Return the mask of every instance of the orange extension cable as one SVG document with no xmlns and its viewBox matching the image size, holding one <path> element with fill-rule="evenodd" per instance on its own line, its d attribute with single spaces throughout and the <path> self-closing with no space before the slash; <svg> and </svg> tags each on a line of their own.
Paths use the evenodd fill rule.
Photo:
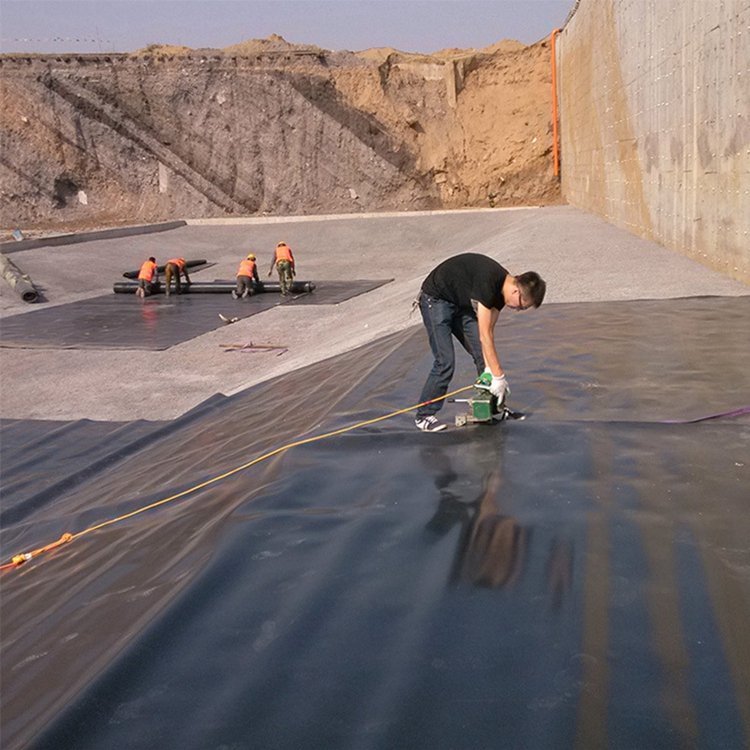
<svg viewBox="0 0 750 750">
<path fill-rule="evenodd" d="M 261 455 L 241 465 L 180 492 L 127 513 L 94 525 L 75 533 L 66 532 L 56 541 L 30 551 L 14 555 L 9 562 L 0 565 L 0 571 L 18 568 L 26 562 L 47 552 L 62 546 L 88 534 L 179 499 L 211 485 L 215 484 L 241 471 L 292 448 L 300 446 L 335 436 L 366 426 L 383 421 L 416 409 L 424 405 L 443 400 L 474 387 L 470 384 L 437 398 L 348 426 L 340 429 L 292 442 Z"/>
<path fill-rule="evenodd" d="M 553 135 L 553 162 L 554 176 L 560 178 L 559 158 L 558 111 L 557 84 L 556 49 L 555 41 L 556 37 L 561 31 L 561 29 L 556 29 L 550 34 L 551 54 L 551 73 L 552 113 Z"/>
</svg>

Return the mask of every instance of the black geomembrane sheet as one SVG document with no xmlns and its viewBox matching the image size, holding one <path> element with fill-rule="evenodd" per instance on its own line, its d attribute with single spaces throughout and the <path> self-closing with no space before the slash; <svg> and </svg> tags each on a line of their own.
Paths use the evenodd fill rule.
<svg viewBox="0 0 750 750">
<path fill-rule="evenodd" d="M 196 337 L 223 325 L 218 314 L 245 318 L 278 305 L 336 304 L 386 284 L 389 280 L 317 281 L 315 291 L 285 298 L 273 293 L 256 294 L 246 299 L 234 300 L 229 293 L 210 294 L 155 295 L 142 300 L 131 294 L 112 294 L 44 308 L 5 318 L 0 323 L 0 346 L 26 348 L 69 348 L 162 350 Z"/>
<path fill-rule="evenodd" d="M 475 750 L 479 748 L 742 748 L 749 743 L 750 655 L 750 420 L 745 416 L 692 421 L 748 405 L 750 297 L 543 306 L 524 315 L 502 313 L 497 339 L 512 389 L 511 406 L 529 412 L 527 420 L 420 434 L 410 412 L 375 421 L 415 403 L 432 360 L 420 326 L 227 398 L 217 396 L 172 423 L 6 422 L 2 425 L 4 503 L 0 541 L 4 558 L 143 507 L 225 474 L 202 489 L 79 538 L 3 576 L 3 748 L 340 748 Z M 360 424 L 357 428 L 253 461 L 284 445 Z M 459 355 L 456 388 L 473 380 L 469 356 Z M 449 420 L 466 407 L 449 402 L 439 414 Z"/>
</svg>

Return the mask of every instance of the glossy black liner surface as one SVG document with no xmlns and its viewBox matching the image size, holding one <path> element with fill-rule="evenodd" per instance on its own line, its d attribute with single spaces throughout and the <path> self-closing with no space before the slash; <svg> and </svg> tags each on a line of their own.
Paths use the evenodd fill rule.
<svg viewBox="0 0 750 750">
<path fill-rule="evenodd" d="M 252 748 L 742 748 L 750 735 L 750 517 L 747 492 L 750 422 L 746 417 L 692 423 L 666 423 L 729 411 L 748 402 L 749 348 L 740 344 L 750 325 L 750 298 L 552 305 L 524 315 L 502 315 L 499 341 L 512 388 L 512 406 L 530 412 L 527 421 L 453 429 L 433 435 L 417 432 L 409 413 L 285 451 L 197 492 L 79 539 L 3 576 L 3 747 Z M 215 398 L 169 425 L 9 422 L 2 429 L 7 507 L 0 538 L 6 556 L 178 493 L 293 441 L 367 421 L 415 403 L 430 362 L 423 331 L 415 328 L 229 398 Z M 461 357 L 456 386 L 472 380 L 468 357 Z M 450 418 L 463 407 L 449 403 L 440 415 Z"/>
<path fill-rule="evenodd" d="M 314 292 L 283 297 L 279 294 L 268 293 L 255 295 L 246 299 L 233 300 L 230 293 L 234 285 L 228 285 L 225 294 L 173 294 L 168 298 L 161 294 L 141 299 L 131 295 L 113 294 L 35 310 L 24 314 L 7 317 L 0 324 L 0 346 L 26 348 L 57 348 L 130 349 L 161 350 L 203 334 L 223 325 L 218 315 L 245 318 L 281 304 L 336 304 L 386 284 L 390 280 L 354 280 L 349 282 L 333 281 L 318 282 Z"/>
</svg>

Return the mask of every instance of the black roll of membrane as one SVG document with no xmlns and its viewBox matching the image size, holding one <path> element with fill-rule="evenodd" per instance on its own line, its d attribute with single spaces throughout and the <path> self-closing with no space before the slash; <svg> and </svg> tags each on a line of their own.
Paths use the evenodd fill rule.
<svg viewBox="0 0 750 750">
<path fill-rule="evenodd" d="M 236 281 L 220 281 L 208 282 L 193 282 L 189 285 L 183 282 L 181 286 L 183 294 L 224 293 L 231 293 L 236 287 Z M 290 290 L 292 294 L 307 293 L 314 291 L 316 285 L 310 281 L 293 281 Z M 114 282 L 113 291 L 122 294 L 135 293 L 139 283 L 131 281 L 127 282 Z M 280 293 L 281 289 L 279 282 L 261 282 L 255 293 Z M 164 294 L 164 285 L 159 283 L 152 290 L 151 294 Z"/>
</svg>

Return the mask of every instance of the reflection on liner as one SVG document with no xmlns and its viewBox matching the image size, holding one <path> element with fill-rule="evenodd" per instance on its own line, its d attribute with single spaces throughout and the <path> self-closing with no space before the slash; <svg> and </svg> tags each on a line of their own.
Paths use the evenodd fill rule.
<svg viewBox="0 0 750 750">
<path fill-rule="evenodd" d="M 457 523 L 462 527 L 449 581 L 454 585 L 463 582 L 486 588 L 499 588 L 512 586 L 521 579 L 527 566 L 532 536 L 531 528 L 520 524 L 516 518 L 500 512 L 499 505 L 502 477 L 497 465 L 486 473 L 481 493 L 473 501 L 467 501 L 454 492 L 458 478 L 451 465 L 450 459 L 444 451 L 432 449 L 422 455 L 423 460 L 428 464 L 440 496 L 437 510 L 426 526 L 428 532 L 444 537 Z M 547 556 L 545 571 L 552 607 L 558 610 L 572 586 L 573 563 L 573 547 L 571 541 L 556 538 L 552 540 Z"/>
</svg>

